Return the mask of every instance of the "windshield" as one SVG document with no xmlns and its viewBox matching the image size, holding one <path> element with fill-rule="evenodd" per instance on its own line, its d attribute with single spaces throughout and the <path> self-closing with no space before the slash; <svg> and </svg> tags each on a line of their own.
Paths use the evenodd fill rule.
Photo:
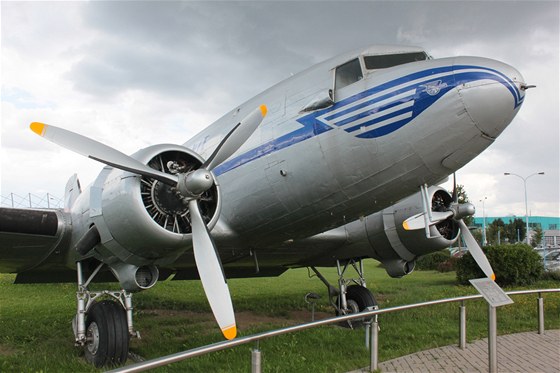
<svg viewBox="0 0 560 373">
<path fill-rule="evenodd" d="M 366 69 L 370 70 L 387 68 L 395 66 L 412 62 L 420 61 L 429 59 L 428 58 L 425 52 L 415 52 L 413 53 L 404 53 L 400 54 L 384 55 L 364 56 L 364 60 Z"/>
</svg>

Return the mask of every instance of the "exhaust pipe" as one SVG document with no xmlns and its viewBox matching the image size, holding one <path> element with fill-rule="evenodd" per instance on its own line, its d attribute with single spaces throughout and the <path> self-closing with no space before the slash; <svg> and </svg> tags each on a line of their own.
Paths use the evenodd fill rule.
<svg viewBox="0 0 560 373">
<path fill-rule="evenodd" d="M 152 265 L 143 266 L 139 267 L 131 264 L 123 263 L 110 265 L 111 270 L 124 290 L 131 292 L 136 292 L 148 289 L 155 285 L 159 277 L 159 271 L 156 266 Z"/>
<path fill-rule="evenodd" d="M 409 274 L 414 270 L 415 266 L 415 261 L 407 261 L 400 259 L 389 260 L 383 261 L 383 264 L 387 273 L 394 278 L 400 278 L 405 275 Z"/>
</svg>

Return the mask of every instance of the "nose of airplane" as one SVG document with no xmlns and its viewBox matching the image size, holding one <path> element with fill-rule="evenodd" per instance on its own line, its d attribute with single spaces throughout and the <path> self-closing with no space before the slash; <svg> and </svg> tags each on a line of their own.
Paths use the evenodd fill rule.
<svg viewBox="0 0 560 373">
<path fill-rule="evenodd" d="M 472 57 L 457 57 L 454 62 L 454 74 L 457 88 L 466 110 L 476 126 L 484 135 L 494 138 L 498 136 L 512 120 L 521 106 L 525 94 L 524 89 L 525 83 L 521 74 L 514 68 L 504 63 L 491 59 Z"/>
</svg>

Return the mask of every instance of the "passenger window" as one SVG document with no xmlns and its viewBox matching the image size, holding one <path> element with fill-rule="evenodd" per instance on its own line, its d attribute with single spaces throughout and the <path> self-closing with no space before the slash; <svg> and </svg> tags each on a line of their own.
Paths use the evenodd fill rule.
<svg viewBox="0 0 560 373">
<path fill-rule="evenodd" d="M 336 70 L 335 89 L 340 89 L 353 83 L 357 82 L 363 78 L 362 70 L 360 64 L 359 60 L 357 58 L 338 67 Z"/>
</svg>

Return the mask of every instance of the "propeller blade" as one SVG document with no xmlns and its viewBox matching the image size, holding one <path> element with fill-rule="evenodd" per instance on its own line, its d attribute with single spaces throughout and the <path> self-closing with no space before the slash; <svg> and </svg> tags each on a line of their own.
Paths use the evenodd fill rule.
<svg viewBox="0 0 560 373">
<path fill-rule="evenodd" d="M 67 149 L 110 166 L 126 171 L 153 178 L 172 186 L 177 185 L 178 179 L 176 176 L 164 173 L 154 169 L 115 149 L 94 140 L 70 131 L 50 125 L 37 122 L 33 122 L 30 126 L 31 130 L 40 136 L 50 141 Z"/>
<path fill-rule="evenodd" d="M 223 271 L 215 246 L 201 215 L 197 200 L 195 199 L 189 201 L 189 208 L 191 220 L 192 230 L 193 249 L 195 260 L 199 274 L 204 290 L 213 313 L 220 328 L 226 339 L 232 339 L 236 337 L 237 331 L 234 312 L 228 286 Z"/>
<path fill-rule="evenodd" d="M 460 226 L 461 232 L 465 241 L 467 247 L 469 251 L 478 265 L 487 277 L 495 281 L 495 275 L 493 270 L 487 258 L 481 248 L 478 244 L 466 225 L 461 218 L 458 222 Z"/>
<path fill-rule="evenodd" d="M 407 219 L 403 223 L 403 228 L 406 230 L 415 230 L 424 229 L 426 224 L 425 223 L 425 213 L 420 213 L 415 215 L 414 215 Z M 453 215 L 453 211 L 448 211 L 442 212 L 432 211 L 431 215 L 433 220 L 429 221 L 429 226 L 437 224 L 447 219 Z"/>
<path fill-rule="evenodd" d="M 267 107 L 262 105 L 253 111 L 243 119 L 229 132 L 211 155 L 201 167 L 209 170 L 213 169 L 227 159 L 241 147 L 246 140 L 250 137 L 267 114 Z"/>
</svg>

